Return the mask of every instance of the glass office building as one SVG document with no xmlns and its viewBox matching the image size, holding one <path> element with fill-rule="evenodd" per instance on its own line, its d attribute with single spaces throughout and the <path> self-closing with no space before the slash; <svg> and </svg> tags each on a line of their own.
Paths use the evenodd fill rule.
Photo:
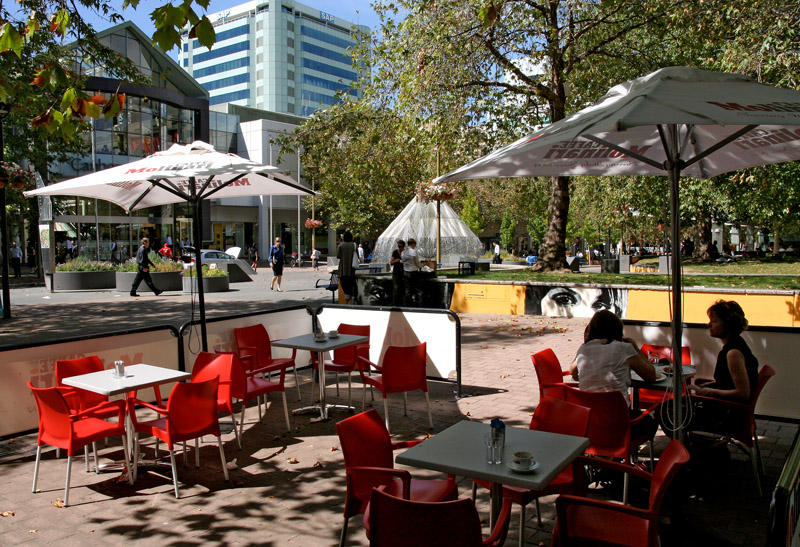
<svg viewBox="0 0 800 547">
<path fill-rule="evenodd" d="M 367 36 L 371 30 L 297 2 L 283 0 L 278 2 L 255 1 L 242 4 L 209 16 L 215 27 L 217 41 L 211 50 L 201 46 L 197 40 L 184 35 L 178 61 L 181 66 L 209 91 L 211 105 L 228 103 L 281 113 L 308 116 L 316 110 L 336 103 L 340 99 L 335 96 L 337 92 L 358 96 L 352 85 L 358 77 L 347 50 L 356 44 L 355 36 Z"/>
</svg>

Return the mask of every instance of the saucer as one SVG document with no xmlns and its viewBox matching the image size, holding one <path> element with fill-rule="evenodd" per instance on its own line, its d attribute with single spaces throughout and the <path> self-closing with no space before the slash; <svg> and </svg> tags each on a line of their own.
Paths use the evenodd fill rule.
<svg viewBox="0 0 800 547">
<path fill-rule="evenodd" d="M 314 338 L 314 342 L 319 343 L 325 342 L 327 341 L 327 337 L 326 336 L 318 337 L 315 336 Z"/>
<path fill-rule="evenodd" d="M 517 464 L 512 460 L 507 463 L 507 467 L 511 470 L 518 473 L 530 473 L 536 470 L 539 466 L 539 462 L 533 461 L 529 466 L 525 467 L 521 466 Z"/>
<path fill-rule="evenodd" d="M 339 333 L 337 332 L 331 332 L 329 333 L 328 334 L 328 338 L 337 338 L 339 337 Z"/>
<path fill-rule="evenodd" d="M 658 382 L 664 379 L 665 378 L 665 374 L 664 373 L 660 371 L 656 371 L 656 376 L 654 382 Z"/>
</svg>

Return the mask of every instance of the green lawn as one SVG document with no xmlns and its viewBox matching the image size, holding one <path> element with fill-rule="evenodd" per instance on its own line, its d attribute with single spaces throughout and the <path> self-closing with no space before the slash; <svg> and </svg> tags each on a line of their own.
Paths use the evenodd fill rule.
<svg viewBox="0 0 800 547">
<path fill-rule="evenodd" d="M 705 262 L 695 259 L 684 260 L 682 264 L 684 273 L 725 274 L 767 274 L 800 275 L 800 258 L 794 257 L 779 258 L 737 259 L 733 262 L 718 263 L 714 262 Z M 647 258 L 636 263 L 658 265 L 658 258 Z"/>
<path fill-rule="evenodd" d="M 628 274 L 569 273 L 536 273 L 529 269 L 521 270 L 504 270 L 488 272 L 478 272 L 474 275 L 463 277 L 464 280 L 481 280 L 530 281 L 552 283 L 626 284 L 633 285 L 654 285 L 667 286 L 671 284 L 667 275 L 634 273 Z M 800 290 L 800 276 L 795 277 L 775 275 L 754 276 L 740 275 L 705 275 L 701 276 L 683 275 L 683 287 L 689 287 L 698 286 L 719 288 L 723 287 L 736 288 L 769 289 Z M 713 273 L 712 269 L 707 273 Z"/>
</svg>

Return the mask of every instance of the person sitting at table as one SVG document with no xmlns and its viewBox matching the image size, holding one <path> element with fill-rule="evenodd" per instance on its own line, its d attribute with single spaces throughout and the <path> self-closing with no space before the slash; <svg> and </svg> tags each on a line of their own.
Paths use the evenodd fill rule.
<svg viewBox="0 0 800 547">
<path fill-rule="evenodd" d="M 579 382 L 579 389 L 583 391 L 596 392 L 620 391 L 628 402 L 628 390 L 631 384 L 630 370 L 634 371 L 644 380 L 648 382 L 656 381 L 656 370 L 640 352 L 635 342 L 629 338 L 623 338 L 623 322 L 613 313 L 607 310 L 600 310 L 593 315 L 584 332 L 584 344 L 581 345 L 571 366 L 572 377 Z M 656 432 L 657 425 L 654 418 L 650 417 L 643 420 L 637 424 L 632 434 L 645 433 L 649 435 Z M 632 419 L 638 417 L 642 411 L 632 408 L 630 411 Z"/>
<path fill-rule="evenodd" d="M 709 321 L 709 335 L 722 341 L 723 345 L 717 356 L 713 379 L 697 378 L 689 388 L 693 394 L 741 402 L 749 401 L 758 378 L 758 361 L 741 335 L 748 325 L 744 312 L 736 301 L 719 300 L 707 309 Z M 690 429 L 708 431 L 729 430 L 730 426 L 744 419 L 737 409 L 723 403 L 716 404 L 708 399 L 701 401 L 694 401 L 693 407 L 694 413 Z"/>
</svg>

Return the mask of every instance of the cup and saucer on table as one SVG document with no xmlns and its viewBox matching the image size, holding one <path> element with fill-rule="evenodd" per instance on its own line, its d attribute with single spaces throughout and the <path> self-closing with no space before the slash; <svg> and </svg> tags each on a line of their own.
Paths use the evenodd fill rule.
<svg viewBox="0 0 800 547">
<path fill-rule="evenodd" d="M 329 339 L 334 339 L 339 337 L 339 335 L 338 331 L 334 330 L 330 330 L 327 335 Z"/>
<path fill-rule="evenodd" d="M 314 341 L 317 342 L 323 342 L 327 341 L 327 339 L 326 334 L 322 331 L 317 331 L 314 336 Z"/>
<path fill-rule="evenodd" d="M 534 460 L 532 453 L 525 451 L 518 451 L 513 453 L 512 458 L 507 465 L 513 471 L 519 473 L 530 473 L 538 469 L 539 463 Z"/>
</svg>

